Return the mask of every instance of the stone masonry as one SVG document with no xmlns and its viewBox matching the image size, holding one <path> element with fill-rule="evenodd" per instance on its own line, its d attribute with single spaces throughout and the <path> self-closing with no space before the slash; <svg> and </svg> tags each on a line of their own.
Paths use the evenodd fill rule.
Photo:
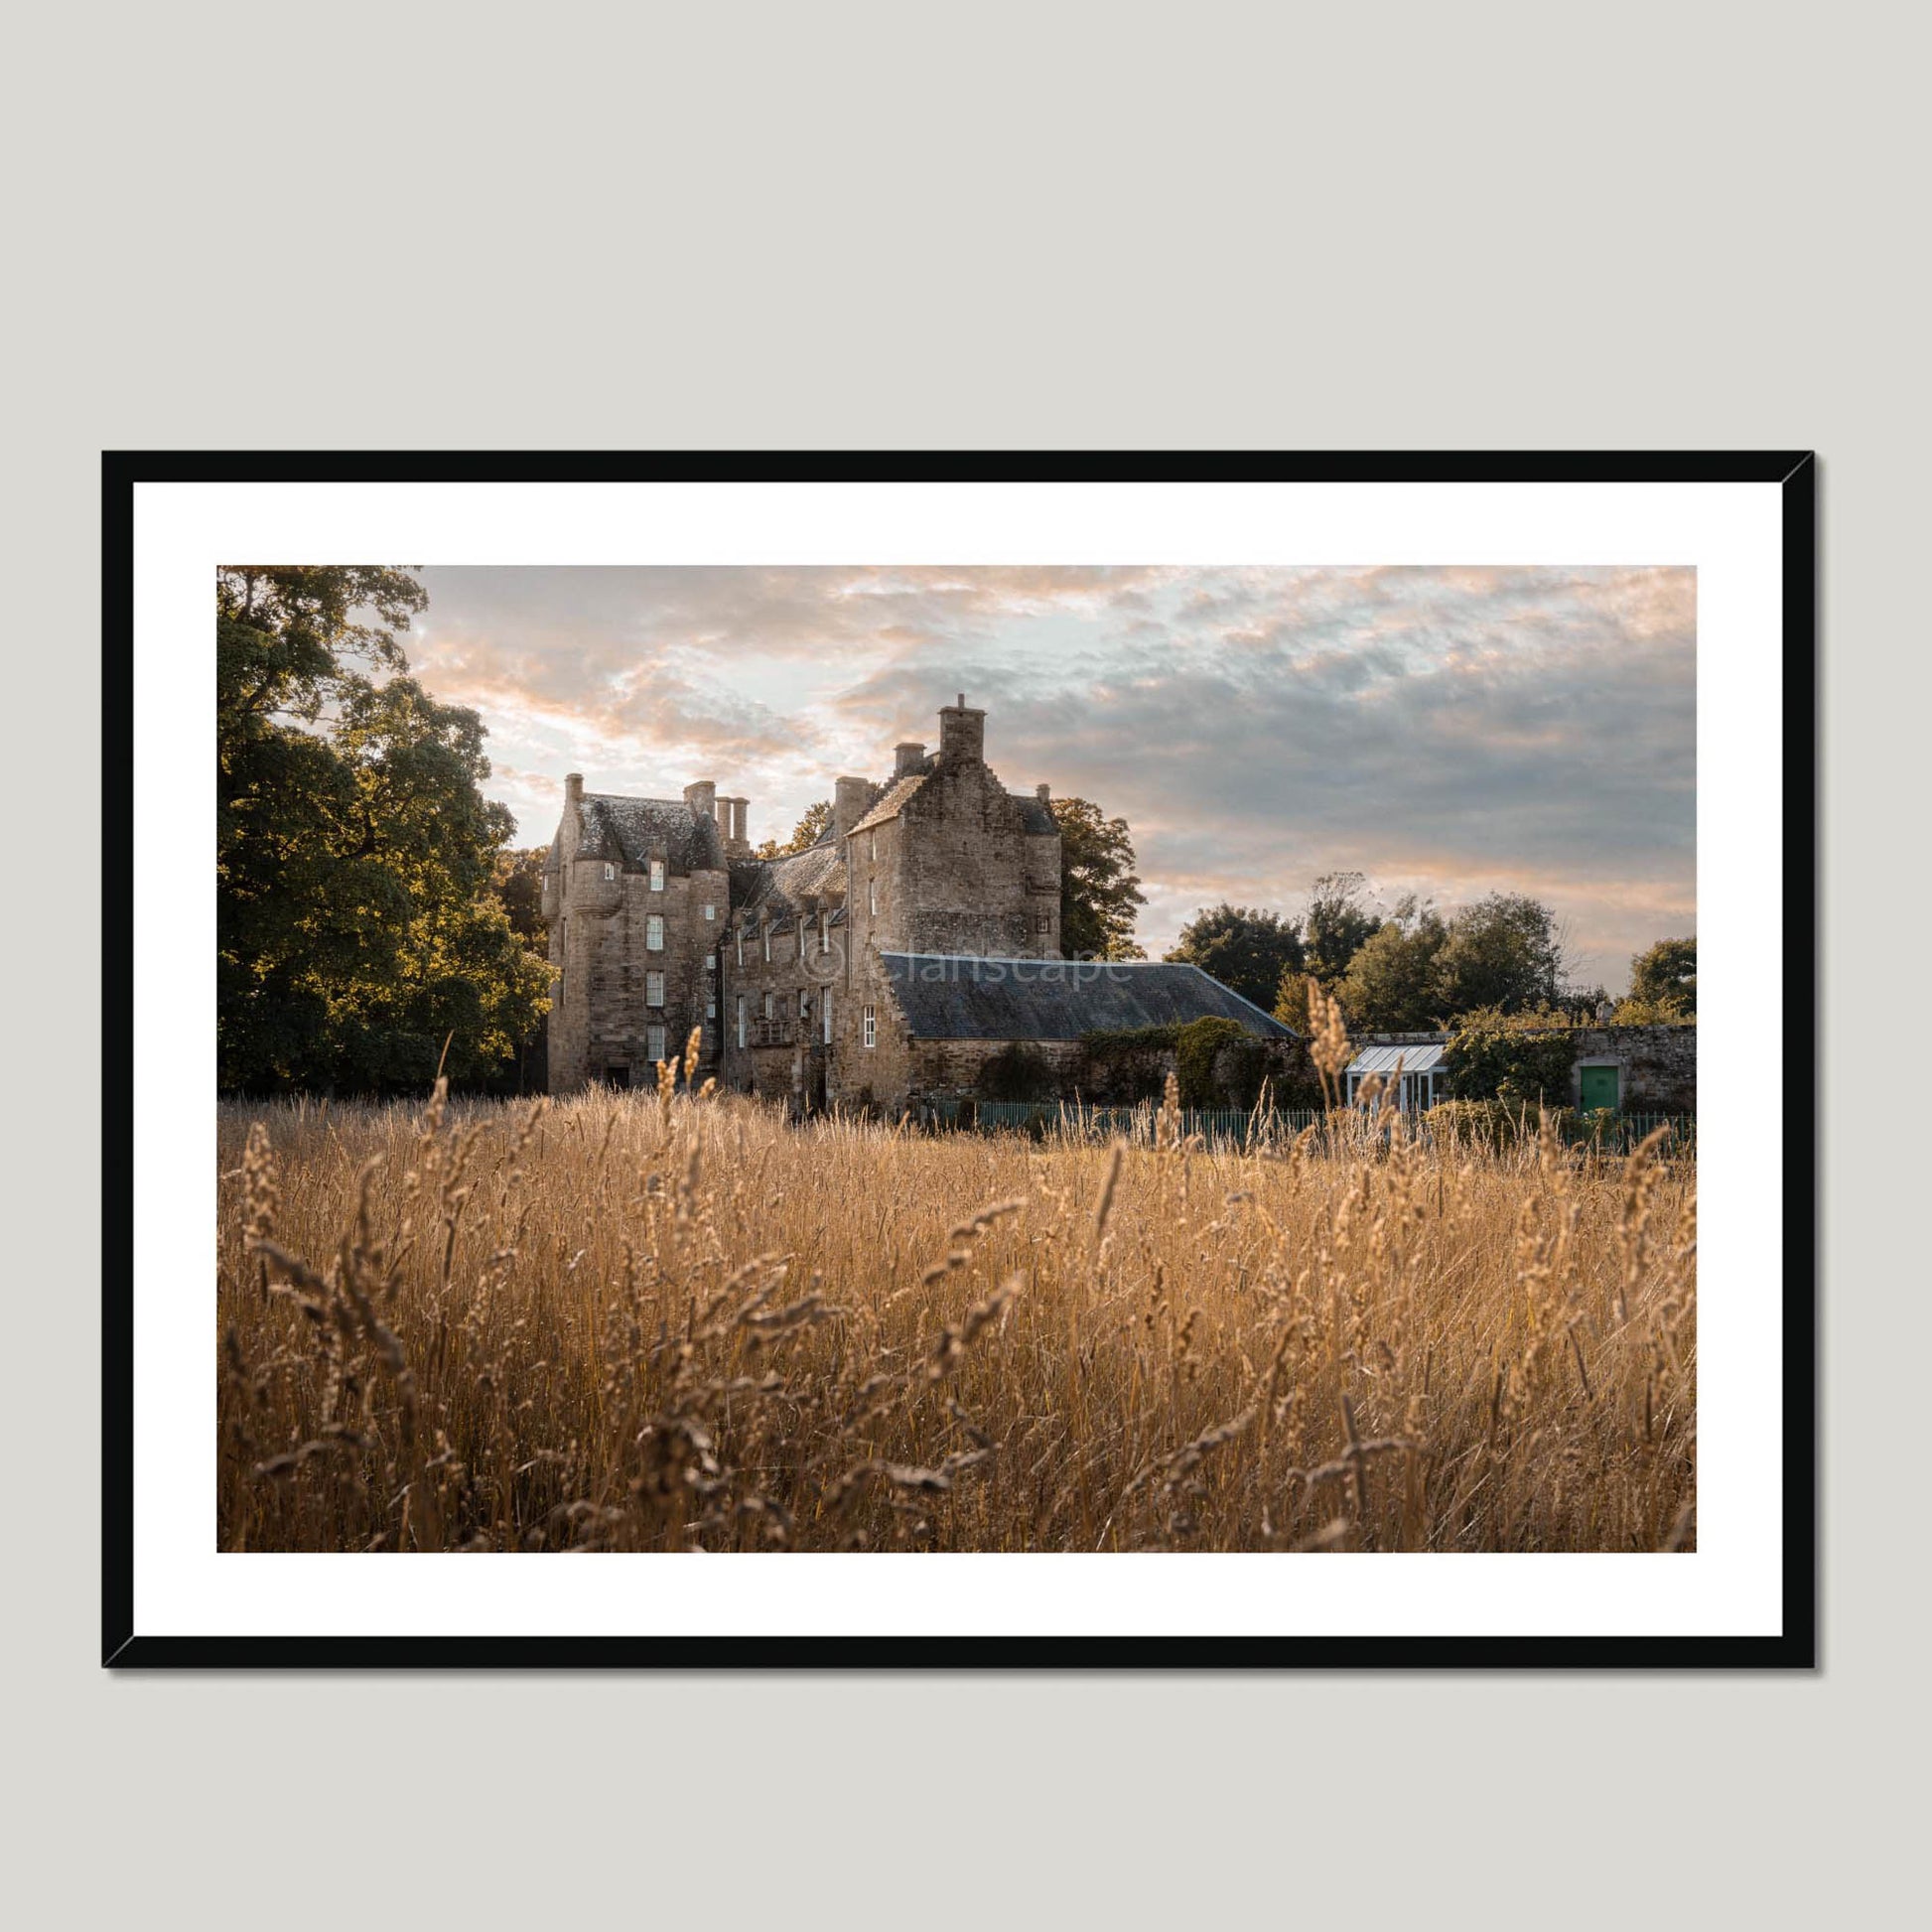
<svg viewBox="0 0 1932 1932">
<path fill-rule="evenodd" d="M 774 860 L 755 860 L 746 833 L 746 798 L 719 795 L 712 781 L 689 784 L 678 799 L 585 793 L 581 776 L 568 778 L 563 816 L 546 862 L 543 898 L 556 977 L 549 1028 L 549 1087 L 564 1093 L 598 1081 L 641 1084 L 701 1027 L 703 1068 L 724 1085 L 808 1107 L 834 1100 L 901 1105 L 910 1084 L 910 1054 L 877 959 L 881 949 L 1058 958 L 1060 840 L 1045 784 L 1027 794 L 1010 793 L 984 760 L 984 712 L 961 699 L 939 711 L 939 748 L 900 742 L 890 778 L 837 777 L 832 825 L 811 849 Z"/>
</svg>

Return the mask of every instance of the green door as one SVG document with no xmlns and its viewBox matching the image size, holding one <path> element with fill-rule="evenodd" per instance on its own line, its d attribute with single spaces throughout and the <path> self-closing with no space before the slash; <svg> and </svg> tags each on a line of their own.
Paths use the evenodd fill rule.
<svg viewBox="0 0 1932 1932">
<path fill-rule="evenodd" d="M 1586 1112 L 1600 1110 L 1615 1111 L 1618 1105 L 1618 1069 L 1613 1066 L 1586 1066 L 1581 1069 L 1581 1109 Z"/>
</svg>

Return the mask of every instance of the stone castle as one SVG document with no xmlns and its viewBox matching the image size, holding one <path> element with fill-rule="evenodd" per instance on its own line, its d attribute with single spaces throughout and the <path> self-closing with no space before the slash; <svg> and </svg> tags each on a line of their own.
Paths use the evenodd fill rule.
<svg viewBox="0 0 1932 1932">
<path fill-rule="evenodd" d="M 984 760 L 985 714 L 961 697 L 939 711 L 939 746 L 900 742 L 889 778 L 837 777 L 829 826 L 806 851 L 773 859 L 755 858 L 747 834 L 748 800 L 696 781 L 674 799 L 588 793 L 573 774 L 545 865 L 543 895 L 555 980 L 548 1035 L 549 1090 L 564 1093 L 592 1083 L 644 1084 L 700 1031 L 700 1076 L 807 1111 L 831 1104 L 898 1110 L 972 1093 L 988 1058 L 1022 1040 L 1048 1060 L 1068 1056 L 1085 1035 L 1221 1015 L 1269 1037 L 1289 1031 L 1191 965 L 1071 963 L 1060 958 L 1060 836 L 1045 783 L 1023 795 L 1010 792 Z"/>
</svg>

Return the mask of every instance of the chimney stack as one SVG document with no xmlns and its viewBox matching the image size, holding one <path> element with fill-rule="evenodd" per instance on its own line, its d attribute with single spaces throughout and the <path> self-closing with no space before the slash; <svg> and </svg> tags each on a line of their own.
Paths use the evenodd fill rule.
<svg viewBox="0 0 1932 1932">
<path fill-rule="evenodd" d="M 833 825 L 835 837 L 841 841 L 849 835 L 865 814 L 873 798 L 873 785 L 863 777 L 841 776 L 835 780 L 835 796 L 833 810 Z"/>
<path fill-rule="evenodd" d="M 922 764 L 926 749 L 922 742 L 906 741 L 896 746 L 895 778 L 900 778 L 912 774 Z"/>
<path fill-rule="evenodd" d="M 985 710 L 967 707 L 961 692 L 957 705 L 940 709 L 940 742 L 937 763 L 939 770 L 948 770 L 983 762 Z"/>
<path fill-rule="evenodd" d="M 745 857 L 749 848 L 746 832 L 748 801 L 744 796 L 721 798 L 718 803 L 724 807 L 724 830 L 728 854 L 735 857 Z"/>
<path fill-rule="evenodd" d="M 580 806 L 584 793 L 584 781 L 582 773 L 571 773 L 565 777 L 566 808 Z"/>
<path fill-rule="evenodd" d="M 1041 806 L 1050 806 L 1051 793 L 1049 783 L 1041 782 L 1035 786 L 1036 797 Z"/>
<path fill-rule="evenodd" d="M 684 787 L 683 797 L 696 816 L 716 818 L 716 781 L 696 781 Z"/>
</svg>

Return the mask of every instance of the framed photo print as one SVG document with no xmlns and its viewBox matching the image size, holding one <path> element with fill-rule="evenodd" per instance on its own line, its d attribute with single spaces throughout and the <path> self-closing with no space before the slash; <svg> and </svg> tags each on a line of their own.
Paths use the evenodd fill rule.
<svg viewBox="0 0 1932 1932">
<path fill-rule="evenodd" d="M 1797 1666 L 1814 1663 L 1814 462 L 1804 454 L 112 454 L 104 458 L 108 1035 L 132 1042 L 109 1066 L 102 1653 L 108 1665 L 1086 1666 Z"/>
</svg>

